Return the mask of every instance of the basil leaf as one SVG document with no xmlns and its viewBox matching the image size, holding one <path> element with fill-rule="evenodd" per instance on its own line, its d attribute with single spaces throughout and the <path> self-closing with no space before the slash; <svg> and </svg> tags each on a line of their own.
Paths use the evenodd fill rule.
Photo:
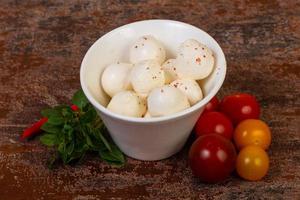
<svg viewBox="0 0 300 200">
<path fill-rule="evenodd" d="M 74 115 L 74 114 L 71 108 L 69 107 L 65 108 L 63 108 L 62 111 L 62 116 L 68 119 L 72 119 Z"/>
<path fill-rule="evenodd" d="M 66 145 L 65 142 L 61 142 L 58 147 L 58 152 L 62 154 L 66 153 L 65 152 Z"/>
<path fill-rule="evenodd" d="M 62 116 L 62 111 L 63 109 L 69 107 L 65 105 L 60 105 L 62 106 L 57 106 L 53 108 L 51 108 L 43 109 L 41 112 L 42 116 L 50 118 L 51 117 L 55 117 L 53 116 L 57 117 Z"/>
<path fill-rule="evenodd" d="M 101 132 L 98 133 L 99 137 L 105 146 L 108 150 L 108 151 L 112 151 L 112 149 L 110 145 L 103 135 L 102 136 Z"/>
<path fill-rule="evenodd" d="M 41 130 L 42 130 L 49 133 L 53 133 L 55 134 L 60 132 L 61 131 L 60 127 L 53 125 L 47 122 L 46 123 L 42 125 Z"/>
<path fill-rule="evenodd" d="M 64 126 L 62 130 L 63 133 L 65 134 L 66 138 L 69 142 L 73 140 L 73 134 L 74 130 L 73 127 L 68 124 L 64 124 Z"/>
<path fill-rule="evenodd" d="M 78 143 L 80 144 L 76 146 L 75 145 L 73 153 L 69 158 L 70 161 L 79 159 L 79 161 L 83 159 L 86 153 L 89 149 L 88 145 L 83 142 L 80 142 L 82 143 Z"/>
<path fill-rule="evenodd" d="M 73 130 L 73 127 L 71 125 L 67 124 L 65 124 L 63 128 L 66 133 L 70 131 L 71 130 Z"/>
<path fill-rule="evenodd" d="M 44 135 L 40 137 L 40 140 L 44 145 L 49 146 L 53 146 L 57 144 L 57 138 L 55 134 L 44 134 Z"/>
<path fill-rule="evenodd" d="M 72 142 L 66 146 L 66 152 L 65 152 L 68 156 L 72 155 L 72 154 L 74 150 L 74 143 Z"/>
<path fill-rule="evenodd" d="M 68 163 L 69 163 L 73 161 L 83 158 L 83 157 L 85 153 L 80 152 L 80 153 L 73 151 L 72 153 L 68 158 Z"/>
<path fill-rule="evenodd" d="M 78 147 L 77 145 L 76 152 L 78 152 L 81 153 L 79 152 L 83 153 L 89 149 L 88 145 L 84 143 L 81 143 Z"/>
<path fill-rule="evenodd" d="M 116 145 L 112 145 L 112 151 L 99 151 L 99 154 L 102 159 L 108 163 L 111 164 L 118 166 L 120 166 L 124 165 L 125 161 L 124 155 L 122 153 Z"/>
<path fill-rule="evenodd" d="M 84 124 L 85 123 L 89 123 L 93 121 L 94 121 L 95 117 L 96 119 L 97 114 L 95 110 L 93 109 L 88 110 L 85 114 L 83 114 L 80 118 L 80 122 Z"/>
<path fill-rule="evenodd" d="M 82 90 L 83 89 L 81 89 L 77 91 L 74 95 L 72 99 L 72 103 L 79 107 L 81 109 L 83 109 L 88 103 L 88 101 Z"/>
<path fill-rule="evenodd" d="M 68 157 L 68 156 L 66 152 L 66 144 L 65 142 L 61 142 L 58 147 L 57 149 L 61 158 L 65 165 L 66 163 L 67 165 Z"/>
<path fill-rule="evenodd" d="M 52 125 L 60 125 L 64 124 L 64 118 L 60 116 L 50 116 L 49 118 L 48 116 L 48 121 L 47 122 Z"/>
</svg>

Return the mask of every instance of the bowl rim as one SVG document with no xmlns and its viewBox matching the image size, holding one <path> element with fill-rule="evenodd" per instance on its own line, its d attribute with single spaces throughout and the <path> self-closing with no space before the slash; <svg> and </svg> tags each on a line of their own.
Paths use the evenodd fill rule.
<svg viewBox="0 0 300 200">
<path fill-rule="evenodd" d="M 90 46 L 85 55 L 81 63 L 80 70 L 80 83 L 84 93 L 92 105 L 98 110 L 112 118 L 128 122 L 145 123 L 154 123 L 175 120 L 179 119 L 198 110 L 203 107 L 214 97 L 221 87 L 225 79 L 227 66 L 226 59 L 222 49 L 217 41 L 211 36 L 207 33 L 201 29 L 195 26 L 182 22 L 173 20 L 163 19 L 152 19 L 146 20 L 138 21 L 123 25 L 112 30 L 108 32 L 99 38 L 94 42 L 92 46 Z M 86 70 L 87 55 L 92 51 L 94 47 L 100 43 L 103 39 L 109 35 L 114 33 L 122 29 L 136 24 L 149 23 L 154 23 L 171 23 L 186 26 L 190 28 L 195 29 L 200 32 L 207 35 L 210 40 L 214 41 L 220 49 L 220 55 L 224 62 L 224 66 L 222 66 L 220 72 L 220 76 L 215 85 L 212 89 L 204 98 L 194 105 L 180 112 L 165 116 L 160 117 L 146 118 L 141 118 L 125 116 L 115 113 L 109 110 L 98 102 L 92 95 L 89 90 L 84 80 L 84 73 Z"/>
</svg>

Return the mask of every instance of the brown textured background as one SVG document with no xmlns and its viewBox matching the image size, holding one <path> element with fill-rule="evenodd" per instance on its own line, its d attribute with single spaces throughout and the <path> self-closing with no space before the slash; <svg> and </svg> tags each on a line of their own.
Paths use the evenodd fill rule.
<svg viewBox="0 0 300 200">
<path fill-rule="evenodd" d="M 214 199 L 300 199 L 300 88 L 300 1 L 295 0 L 283 1 L 252 0 L 248 1 L 169 1 L 165 0 L 155 1 L 58 1 L 0 0 L 0 159 L 0 199 Z M 24 128 L 40 117 L 39 111 L 43 108 L 61 103 L 67 103 L 75 90 L 79 88 L 79 69 L 82 58 L 89 47 L 95 40 L 107 32 L 121 25 L 134 21 L 151 18 L 159 18 L 179 20 L 199 27 L 211 34 L 222 46 L 228 62 L 228 73 L 224 85 L 219 93 L 219 97 L 234 92 L 241 91 L 255 94 L 262 105 L 262 118 L 272 127 L 273 139 L 269 153 L 271 160 L 271 167 L 267 176 L 261 182 L 246 182 L 234 175 L 226 181 L 215 185 L 203 184 L 193 177 L 187 165 L 187 147 L 178 154 L 166 160 L 155 162 L 144 162 L 128 159 L 125 168 L 113 168 L 96 158 L 91 156 L 86 159 L 84 164 L 73 167 L 63 166 L 51 171 L 44 166 L 50 152 L 36 140 L 23 144 L 16 139 Z"/>
</svg>

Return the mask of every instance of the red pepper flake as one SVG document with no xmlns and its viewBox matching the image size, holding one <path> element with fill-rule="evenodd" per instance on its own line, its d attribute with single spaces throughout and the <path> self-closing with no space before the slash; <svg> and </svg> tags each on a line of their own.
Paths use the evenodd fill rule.
<svg viewBox="0 0 300 200">
<path fill-rule="evenodd" d="M 173 70 L 176 71 L 176 68 L 174 66 Z"/>
<path fill-rule="evenodd" d="M 151 68 L 147 67 L 146 70 L 149 70 Z"/>
<path fill-rule="evenodd" d="M 199 56 L 196 60 L 196 62 L 200 64 L 201 60 Z"/>
<path fill-rule="evenodd" d="M 143 37 L 144 40 L 147 40 L 147 37 Z"/>
<path fill-rule="evenodd" d="M 207 55 L 203 55 L 204 59 L 206 56 Z"/>
<path fill-rule="evenodd" d="M 185 90 L 187 90 L 187 87 L 185 87 Z"/>
<path fill-rule="evenodd" d="M 202 47 L 202 50 L 204 50 L 204 47 Z"/>
<path fill-rule="evenodd" d="M 137 44 L 135 47 L 136 48 L 138 48 Z"/>
<path fill-rule="evenodd" d="M 196 50 L 198 50 L 198 48 L 193 48 Z"/>
</svg>

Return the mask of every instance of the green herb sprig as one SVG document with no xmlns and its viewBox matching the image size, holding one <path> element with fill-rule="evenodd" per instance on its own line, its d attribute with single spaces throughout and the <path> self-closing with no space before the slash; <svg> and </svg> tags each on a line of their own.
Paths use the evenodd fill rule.
<svg viewBox="0 0 300 200">
<path fill-rule="evenodd" d="M 97 152 L 101 159 L 112 165 L 119 166 L 124 165 L 125 161 L 124 155 L 108 136 L 108 132 L 102 121 L 91 104 L 89 103 L 82 90 L 78 90 L 74 95 L 71 102 L 78 107 L 78 110 L 74 111 L 67 105 L 62 105 L 47 109 L 42 110 L 41 114 L 49 119 L 41 128 L 45 133 L 40 138 L 41 143 L 50 147 L 53 147 L 56 151 L 53 157 L 49 162 L 49 166 L 52 167 L 55 162 L 59 160 L 62 160 L 64 164 L 68 164 L 82 160 L 86 153 L 91 152 Z"/>
</svg>

